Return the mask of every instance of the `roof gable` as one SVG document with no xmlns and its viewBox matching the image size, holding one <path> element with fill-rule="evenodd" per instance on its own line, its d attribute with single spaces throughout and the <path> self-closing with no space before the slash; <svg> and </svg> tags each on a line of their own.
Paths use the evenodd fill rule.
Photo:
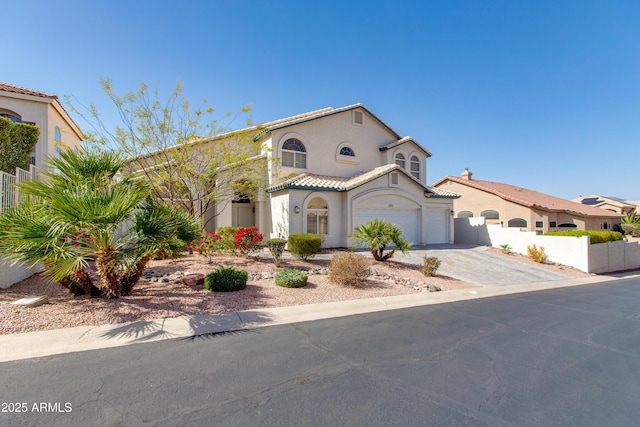
<svg viewBox="0 0 640 427">
<path fill-rule="evenodd" d="M 402 139 L 401 135 L 393 129 L 381 119 L 361 103 L 359 103 L 337 108 L 329 107 L 273 121 L 261 124 L 262 129 L 256 136 L 257 141 L 269 133 L 276 130 L 281 129 L 338 114 L 358 109 L 362 109 L 375 121 L 390 133 L 397 139 Z"/>
<path fill-rule="evenodd" d="M 409 143 L 424 153 L 427 157 L 431 157 L 433 155 L 410 136 L 406 136 L 398 140 L 384 145 L 379 148 L 380 151 L 386 151 L 393 148 L 400 146 L 406 143 Z"/>
<path fill-rule="evenodd" d="M 302 174 L 279 183 L 268 188 L 266 192 L 271 193 L 283 190 L 308 190 L 335 191 L 339 192 L 350 191 L 376 179 L 395 171 L 401 173 L 421 188 L 432 197 L 437 198 L 457 198 L 460 196 L 451 192 L 426 186 L 410 174 L 403 168 L 395 164 L 387 164 L 351 177 L 340 177 L 324 176 L 307 173 Z"/>
<path fill-rule="evenodd" d="M 596 217 L 619 218 L 623 215 L 590 206 L 527 189 L 508 184 L 472 179 L 465 179 L 453 176 L 446 176 L 432 185 L 437 188 L 447 181 L 450 181 L 486 192 L 494 195 L 508 201 L 532 208 L 553 212 L 564 212 L 585 217 Z"/>
</svg>

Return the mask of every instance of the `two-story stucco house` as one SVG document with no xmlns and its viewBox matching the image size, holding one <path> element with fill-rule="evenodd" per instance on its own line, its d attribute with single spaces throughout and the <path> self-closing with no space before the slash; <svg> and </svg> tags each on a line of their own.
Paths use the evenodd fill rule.
<svg viewBox="0 0 640 427">
<path fill-rule="evenodd" d="M 228 204 L 218 212 L 210 228 L 233 225 L 258 227 L 266 237 L 284 237 L 298 233 L 312 233 L 322 235 L 325 247 L 350 247 L 349 237 L 357 226 L 375 218 L 386 219 L 400 226 L 406 238 L 414 244 L 453 243 L 453 201 L 458 195 L 426 186 L 427 159 L 432 155 L 411 137 L 403 137 L 363 105 L 357 104 L 340 108 L 327 108 L 263 124 L 255 138 L 261 140 L 268 169 L 267 188 L 250 199 L 239 200 Z"/>
<path fill-rule="evenodd" d="M 62 105 L 57 96 L 21 87 L 0 82 L 0 116 L 8 118 L 15 122 L 22 122 L 37 125 L 41 131 L 30 162 L 39 167 L 43 167 L 47 157 L 54 157 L 57 153 L 56 148 L 61 146 L 72 147 L 80 147 L 82 140 L 82 133 Z"/>
</svg>

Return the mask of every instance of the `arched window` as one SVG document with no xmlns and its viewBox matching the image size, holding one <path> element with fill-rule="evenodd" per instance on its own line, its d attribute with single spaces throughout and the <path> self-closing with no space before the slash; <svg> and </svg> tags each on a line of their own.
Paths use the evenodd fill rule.
<svg viewBox="0 0 640 427">
<path fill-rule="evenodd" d="M 354 157 L 355 155 L 355 154 L 352 148 L 346 146 L 341 148 L 339 154 L 345 156 L 349 156 Z"/>
<path fill-rule="evenodd" d="M 307 233 L 323 235 L 328 234 L 328 207 L 326 201 L 320 198 L 314 198 L 307 204 Z"/>
<path fill-rule="evenodd" d="M 484 210 L 486 211 L 482 211 L 480 215 L 486 219 L 498 220 L 499 218 L 499 212 L 498 212 L 494 210 Z"/>
<path fill-rule="evenodd" d="M 410 166 L 411 174 L 418 179 L 420 179 L 420 161 L 418 157 L 414 155 L 414 156 L 411 157 L 410 162 Z"/>
<path fill-rule="evenodd" d="M 510 219 L 508 222 L 508 227 L 523 228 L 527 228 L 527 221 L 521 218 L 513 218 L 515 219 Z"/>
<path fill-rule="evenodd" d="M 21 116 L 13 111 L 10 110 L 0 109 L 0 117 L 4 117 L 9 119 L 13 122 L 19 123 L 23 122 Z"/>
<path fill-rule="evenodd" d="M 473 216 L 473 212 L 469 211 L 459 211 L 457 215 L 458 218 L 472 218 Z"/>
<path fill-rule="evenodd" d="M 282 148 L 282 164 L 283 166 L 299 168 L 306 168 L 306 150 L 302 142 L 295 138 L 290 138 L 285 141 Z"/>
<path fill-rule="evenodd" d="M 407 167 L 406 166 L 405 157 L 403 154 L 399 153 L 398 152 L 395 156 L 395 163 L 403 168 Z"/>
</svg>

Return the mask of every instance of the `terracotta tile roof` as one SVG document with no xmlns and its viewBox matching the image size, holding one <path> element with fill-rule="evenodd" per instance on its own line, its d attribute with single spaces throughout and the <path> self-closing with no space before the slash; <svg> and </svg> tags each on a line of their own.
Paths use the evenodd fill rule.
<svg viewBox="0 0 640 427">
<path fill-rule="evenodd" d="M 375 179 L 396 170 L 402 173 L 432 195 L 431 197 L 442 198 L 456 198 L 460 195 L 447 191 L 428 187 L 411 175 L 406 170 L 395 164 L 387 164 L 362 173 L 352 177 L 342 177 L 326 176 L 304 173 L 284 181 L 268 188 L 266 193 L 271 193 L 277 191 L 287 189 L 304 189 L 313 190 L 336 191 L 340 192 L 349 191 Z"/>
<path fill-rule="evenodd" d="M 42 92 L 36 91 L 26 88 L 5 83 L 0 82 L 0 91 L 10 92 L 19 94 L 35 96 L 45 98 L 53 99 L 57 100 L 59 98 L 55 95 L 53 95 Z"/>
<path fill-rule="evenodd" d="M 585 217 L 596 217 L 619 218 L 623 215 L 564 199 L 527 189 L 508 184 L 473 179 L 469 180 L 453 176 L 446 176 L 432 185 L 437 187 L 448 180 L 493 194 L 505 200 L 525 206 L 551 212 L 565 212 Z"/>
<path fill-rule="evenodd" d="M 76 128 L 76 132 L 81 139 L 82 137 L 82 133 L 78 125 L 74 121 L 70 114 L 66 110 L 60 101 L 58 96 L 41 92 L 18 86 L 0 82 L 0 91 L 32 96 L 54 100 L 52 101 L 66 114 L 69 119 L 71 126 Z"/>
</svg>

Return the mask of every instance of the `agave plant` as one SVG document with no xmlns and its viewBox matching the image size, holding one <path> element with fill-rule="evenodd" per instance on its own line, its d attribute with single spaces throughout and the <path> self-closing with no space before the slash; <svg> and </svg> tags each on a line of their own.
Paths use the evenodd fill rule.
<svg viewBox="0 0 640 427">
<path fill-rule="evenodd" d="M 385 220 L 375 219 L 357 227 L 354 234 L 351 236 L 354 240 L 355 246 L 368 246 L 373 256 L 376 261 L 385 261 L 392 257 L 397 249 L 404 253 L 410 248 L 411 244 L 403 237 L 403 233 L 401 228 L 394 224 Z M 385 254 L 384 250 L 392 243 L 395 247 Z"/>
<path fill-rule="evenodd" d="M 58 159 L 50 160 L 51 172 L 45 173 L 42 180 L 23 183 L 19 188 L 24 200 L 15 207 L 0 215 L 0 254 L 13 261 L 31 264 L 41 262 L 47 276 L 67 288 L 75 295 L 87 295 L 115 298 L 129 294 L 155 252 L 184 238 L 187 242 L 197 235 L 199 226 L 196 220 L 172 208 L 149 200 L 151 192 L 147 182 L 133 176 L 117 175 L 126 161 L 122 156 L 108 152 L 89 152 L 80 154 L 70 150 L 64 150 Z M 90 272 L 93 265 L 98 278 L 97 284 L 93 282 Z"/>
</svg>

